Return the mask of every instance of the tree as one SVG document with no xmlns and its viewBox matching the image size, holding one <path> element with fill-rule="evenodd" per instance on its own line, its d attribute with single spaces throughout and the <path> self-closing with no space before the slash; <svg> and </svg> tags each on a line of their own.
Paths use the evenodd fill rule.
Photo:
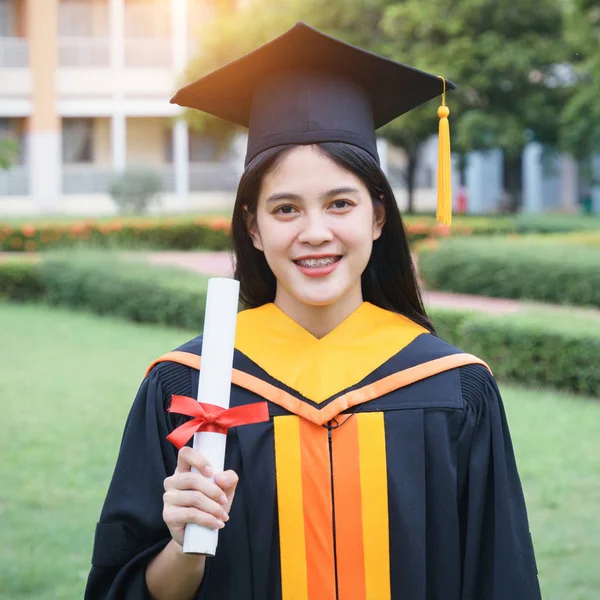
<svg viewBox="0 0 600 600">
<path fill-rule="evenodd" d="M 561 136 L 563 147 L 577 158 L 584 161 L 600 149 L 600 7 L 597 0 L 572 0 L 567 7 L 567 16 L 565 32 L 571 51 L 571 64 L 575 79 L 571 96 L 562 113 L 561 124 Z"/>
<path fill-rule="evenodd" d="M 386 8 L 393 5 L 393 0 L 280 0 L 277 10 L 273 10 L 273 5 L 263 0 L 256 0 L 247 7 L 234 13 L 222 12 L 203 29 L 203 52 L 189 64 L 186 75 L 188 80 L 193 80 L 221 66 L 279 35 L 299 20 L 303 20 L 331 35 L 378 53 L 384 53 L 390 42 L 381 26 Z M 435 112 L 433 108 L 424 125 L 413 120 L 404 127 L 385 127 L 381 133 L 394 144 L 404 149 L 408 158 L 408 166 L 405 177 L 409 193 L 409 212 L 412 212 L 412 201 L 419 146 L 434 133 L 436 125 Z M 228 141 L 237 130 L 235 126 L 197 111 L 188 111 L 187 118 L 192 127 L 224 143 Z"/>
<path fill-rule="evenodd" d="M 13 139 L 0 134 L 0 169 L 6 170 L 19 158 L 19 146 L 17 141 Z"/>
<path fill-rule="evenodd" d="M 330 34 L 401 62 L 455 80 L 460 87 L 447 98 L 450 106 L 453 150 L 462 154 L 475 149 L 501 148 L 514 163 L 512 173 L 520 173 L 518 160 L 527 141 L 533 139 L 554 145 L 558 138 L 556 123 L 566 92 L 564 87 L 552 85 L 557 64 L 565 62 L 566 53 L 562 35 L 562 12 L 559 0 L 408 0 L 399 3 L 395 0 L 279 0 L 276 10 L 267 0 L 256 0 L 245 9 L 221 15 L 207 26 L 203 40 L 203 52 L 190 65 L 187 75 L 190 80 L 201 76 L 280 34 L 298 20 L 302 20 Z M 437 131 L 436 100 L 396 120 L 381 130 L 381 134 L 406 152 L 408 163 L 405 176 L 409 194 L 409 213 L 411 210 L 419 148 Z M 231 126 L 196 112 L 191 118 L 194 126 L 210 134 L 227 138 L 233 131 Z M 511 184 L 514 194 L 521 183 L 517 177 Z"/>
<path fill-rule="evenodd" d="M 390 42 L 388 53 L 398 59 L 435 73 L 442 73 L 458 84 L 459 88 L 448 97 L 451 114 L 453 150 L 463 155 L 468 151 L 501 148 L 509 162 L 507 190 L 516 197 L 520 188 L 521 156 L 524 145 L 532 139 L 547 144 L 557 144 L 558 138 L 556 123 L 567 91 L 555 83 L 557 64 L 563 63 L 567 55 L 566 46 L 562 38 L 562 13 L 559 0 L 431 0 L 406 0 L 387 8 L 384 20 L 384 29 Z M 426 123 L 426 119 L 416 115 L 409 124 Z M 403 128 L 406 121 L 402 118 L 397 121 L 397 127 Z"/>
</svg>

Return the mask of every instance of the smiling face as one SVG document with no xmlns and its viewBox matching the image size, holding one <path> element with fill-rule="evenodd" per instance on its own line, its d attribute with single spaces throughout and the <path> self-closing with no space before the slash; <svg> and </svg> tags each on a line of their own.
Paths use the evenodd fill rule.
<svg viewBox="0 0 600 600">
<path fill-rule="evenodd" d="M 305 311 L 308 307 L 341 306 L 349 313 L 362 303 L 361 276 L 370 258 L 373 243 L 381 234 L 385 215 L 383 205 L 374 204 L 366 187 L 358 177 L 339 166 L 314 146 L 299 146 L 286 153 L 274 169 L 264 177 L 258 199 L 255 218 L 251 220 L 249 230 L 254 246 L 263 252 L 267 262 L 277 281 L 275 303 L 290 316 Z"/>
</svg>

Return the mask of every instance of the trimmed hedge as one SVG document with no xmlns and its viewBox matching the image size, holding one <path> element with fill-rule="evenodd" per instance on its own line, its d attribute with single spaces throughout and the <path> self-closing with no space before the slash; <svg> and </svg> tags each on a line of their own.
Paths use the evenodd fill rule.
<svg viewBox="0 0 600 600">
<path fill-rule="evenodd" d="M 31 252 L 78 247 L 107 248 L 149 249 L 159 250 L 164 249 L 190 250 L 194 249 L 213 250 L 224 250 L 230 248 L 230 238 L 229 233 L 230 223 L 228 219 L 211 219 L 183 220 L 171 219 L 159 220 L 155 218 L 101 221 L 82 221 L 69 224 L 58 224 L 48 223 L 37 226 L 26 224 L 19 227 L 8 226 L 0 227 L 0 250 L 11 252 Z"/>
<path fill-rule="evenodd" d="M 32 261 L 9 260 L 0 263 L 0 299 L 4 300 L 19 301 L 19 302 L 40 299 L 44 293 L 44 287 L 39 275 L 38 265 Z"/>
<path fill-rule="evenodd" d="M 523 314 L 495 316 L 460 312 L 433 310 L 431 316 L 441 338 L 443 332 L 449 332 L 448 341 L 485 360 L 498 378 L 507 379 L 533 387 L 552 387 L 589 395 L 600 395 L 600 369 L 597 358 L 600 354 L 600 316 L 567 316 L 563 310 L 548 311 L 541 314 Z"/>
<path fill-rule="evenodd" d="M 456 239 L 444 241 L 435 247 L 422 248 L 419 257 L 419 273 L 426 287 L 431 289 L 504 298 L 525 299 L 549 303 L 600 307 L 600 251 L 592 246 L 564 245 L 513 239 L 505 240 L 488 238 L 484 239 Z"/>
<path fill-rule="evenodd" d="M 3 298 L 16 301 L 40 300 L 49 304 L 90 310 L 95 313 L 116 315 L 136 322 L 149 322 L 191 329 L 200 329 L 203 322 L 208 278 L 188 271 L 150 266 L 144 263 L 124 262 L 116 258 L 110 259 L 90 256 L 70 258 L 65 256 L 57 256 L 38 262 L 5 261 L 0 263 L 0 286 Z"/>
<path fill-rule="evenodd" d="M 0 286 L 2 298 L 17 301 L 31 300 L 90 310 L 99 314 L 114 314 L 134 321 L 160 323 L 199 331 L 203 323 L 207 278 L 187 271 L 149 266 L 143 263 L 124 263 L 116 259 L 58 256 L 40 262 L 0 261 Z M 439 336 L 488 362 L 496 376 L 532 386 L 548 386 L 591 395 L 600 395 L 600 369 L 597 362 L 600 351 L 600 317 L 594 313 L 577 315 L 566 309 L 549 309 L 537 314 L 520 313 L 498 317 L 473 312 L 433 309 L 430 314 Z"/>
</svg>

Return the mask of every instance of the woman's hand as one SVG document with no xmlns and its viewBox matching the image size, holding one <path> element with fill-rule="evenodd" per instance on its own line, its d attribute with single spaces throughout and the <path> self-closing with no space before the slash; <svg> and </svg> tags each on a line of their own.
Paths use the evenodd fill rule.
<svg viewBox="0 0 600 600">
<path fill-rule="evenodd" d="M 163 518 L 169 529 L 173 540 L 182 547 L 185 525 L 189 523 L 194 523 L 214 529 L 221 529 L 227 520 L 238 481 L 238 475 L 231 470 L 216 474 L 205 457 L 190 447 L 186 446 L 179 451 L 177 467 L 173 475 L 164 480 Z M 192 472 L 192 467 L 198 469 L 199 473 Z M 214 481 L 210 478 L 214 475 Z"/>
</svg>

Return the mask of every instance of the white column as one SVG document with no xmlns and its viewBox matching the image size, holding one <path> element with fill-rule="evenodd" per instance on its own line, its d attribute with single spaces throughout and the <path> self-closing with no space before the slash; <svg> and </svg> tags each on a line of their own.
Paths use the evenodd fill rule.
<svg viewBox="0 0 600 600">
<path fill-rule="evenodd" d="M 561 207 L 570 212 L 577 212 L 579 208 L 579 174 L 578 163 L 573 157 L 566 155 L 561 155 Z"/>
<path fill-rule="evenodd" d="M 232 140 L 230 152 L 230 159 L 231 165 L 234 170 L 237 181 L 240 179 L 245 169 L 245 161 L 248 145 L 248 134 L 240 132 L 235 134 Z"/>
<path fill-rule="evenodd" d="M 189 136 L 187 123 L 183 119 L 178 119 L 175 123 L 173 129 L 173 149 L 175 177 L 175 190 L 178 207 L 183 211 L 189 211 L 189 144 L 188 140 Z"/>
<path fill-rule="evenodd" d="M 31 98 L 32 108 L 28 123 L 27 156 L 30 185 L 30 193 L 38 209 L 42 212 L 53 212 L 58 209 L 61 194 L 62 164 L 61 121 L 57 106 L 58 93 L 56 87 L 56 77 L 58 69 L 58 0 L 47 0 L 41 4 L 32 0 L 23 3 L 29 30 L 29 53 L 32 88 Z"/>
<path fill-rule="evenodd" d="M 30 194 L 35 200 L 40 212 L 47 213 L 56 211 L 61 193 L 62 187 L 62 138 L 60 133 L 55 131 L 33 131 L 28 134 L 27 145 L 28 149 L 27 162 L 30 185 Z"/>
<path fill-rule="evenodd" d="M 593 156 L 591 162 L 592 168 L 592 172 L 594 179 L 596 183 L 591 189 L 592 205 L 592 211 L 596 214 L 600 215 L 600 185 L 596 182 L 600 181 L 600 153 Z"/>
<path fill-rule="evenodd" d="M 175 177 L 175 190 L 178 208 L 183 211 L 189 210 L 189 132 L 187 124 L 183 119 L 178 119 L 175 123 L 173 129 L 173 150 Z M 188 0 L 171 0 L 172 12 L 172 44 L 173 68 L 178 74 L 184 71 L 187 63 L 187 37 Z"/>
<path fill-rule="evenodd" d="M 187 38 L 188 0 L 171 0 L 172 10 L 172 41 L 173 67 L 176 71 L 181 72 L 185 69 L 187 62 Z"/>
<path fill-rule="evenodd" d="M 472 214 L 480 214 L 494 212 L 498 210 L 502 198 L 503 190 L 503 156 L 501 151 L 496 149 L 487 151 L 474 151 L 467 154 L 467 167 L 465 172 L 467 199 L 467 213 Z"/>
<path fill-rule="evenodd" d="M 127 143 L 126 138 L 126 118 L 123 110 L 116 105 L 116 107 L 111 118 L 111 156 L 112 168 L 117 172 L 121 172 L 125 170 L 126 166 L 126 147 Z"/>
<path fill-rule="evenodd" d="M 384 138 L 380 138 L 378 137 L 376 141 L 377 145 L 377 151 L 379 156 L 381 169 L 386 176 L 388 175 L 389 171 L 388 165 L 389 161 L 388 156 L 388 141 Z"/>
<path fill-rule="evenodd" d="M 522 182 L 523 196 L 523 211 L 527 213 L 540 213 L 543 209 L 543 175 L 541 162 L 543 150 L 541 144 L 534 142 L 530 142 L 525 148 L 523 154 L 522 166 L 523 170 Z"/>
<path fill-rule="evenodd" d="M 124 110 L 124 68 L 125 46 L 125 13 L 124 0 L 110 0 L 110 38 L 111 68 L 113 83 L 113 112 L 111 120 L 111 150 L 112 166 L 115 171 L 122 172 L 126 166 L 126 116 Z"/>
</svg>

